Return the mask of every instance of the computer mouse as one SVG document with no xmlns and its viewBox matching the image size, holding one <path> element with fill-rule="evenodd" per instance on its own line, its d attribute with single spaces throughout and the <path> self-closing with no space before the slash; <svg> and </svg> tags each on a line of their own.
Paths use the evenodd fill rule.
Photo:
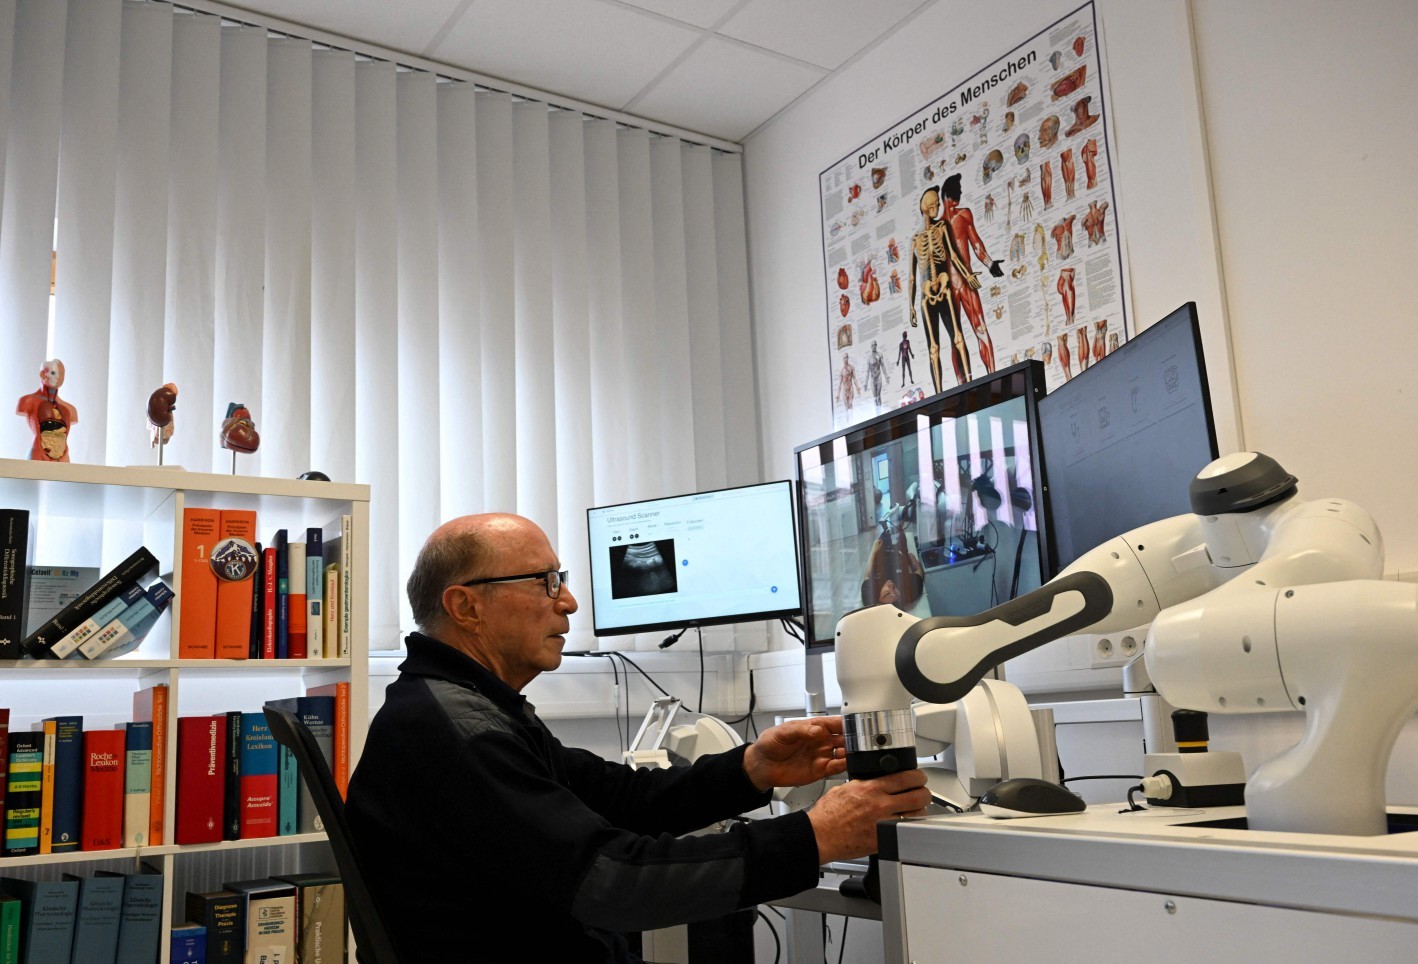
<svg viewBox="0 0 1418 964">
<path fill-rule="evenodd" d="M 981 812 L 994 818 L 1013 818 L 1083 812 L 1086 808 L 1086 803 L 1082 798 L 1060 785 L 1042 779 L 1025 777 L 1005 780 L 990 788 L 979 800 Z"/>
</svg>

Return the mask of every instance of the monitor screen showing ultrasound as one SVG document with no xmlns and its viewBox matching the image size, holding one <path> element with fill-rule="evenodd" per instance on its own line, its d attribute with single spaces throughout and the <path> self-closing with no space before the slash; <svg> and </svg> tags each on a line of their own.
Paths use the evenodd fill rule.
<svg viewBox="0 0 1418 964">
<path fill-rule="evenodd" d="M 1188 303 L 1148 328 L 1040 400 L 1039 413 L 1057 566 L 1061 569 L 1090 549 L 1138 526 L 1190 511 L 1189 484 L 1198 471 L 1217 457 L 1217 445 L 1195 304 Z"/>
<path fill-rule="evenodd" d="M 1048 575 L 1047 524 L 1037 494 L 1041 491 L 1036 438 L 1036 402 L 1043 389 L 1043 367 L 1037 362 L 1026 362 L 797 448 L 799 526 L 804 568 L 807 644 L 814 651 L 831 647 L 837 621 L 849 611 L 886 602 L 920 617 L 976 614 L 1039 586 Z"/>
<path fill-rule="evenodd" d="M 597 636 L 626 634 L 655 629 L 710 625 L 796 615 L 802 611 L 793 514 L 793 483 L 785 481 L 588 509 L 593 629 Z"/>
</svg>

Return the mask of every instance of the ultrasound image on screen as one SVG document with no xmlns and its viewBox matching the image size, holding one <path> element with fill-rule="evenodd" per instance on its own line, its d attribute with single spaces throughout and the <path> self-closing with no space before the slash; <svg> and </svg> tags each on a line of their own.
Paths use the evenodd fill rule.
<svg viewBox="0 0 1418 964">
<path fill-rule="evenodd" d="M 617 546 L 609 548 L 612 598 L 619 599 L 632 598 L 677 592 L 674 539 Z"/>
</svg>

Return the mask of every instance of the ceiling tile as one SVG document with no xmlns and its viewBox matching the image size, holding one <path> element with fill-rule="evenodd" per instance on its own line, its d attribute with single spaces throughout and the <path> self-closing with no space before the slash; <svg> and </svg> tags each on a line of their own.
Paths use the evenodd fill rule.
<svg viewBox="0 0 1418 964">
<path fill-rule="evenodd" d="M 687 23 L 700 27 L 712 27 L 742 0 L 624 0 L 625 3 Z"/>
<path fill-rule="evenodd" d="M 709 38 L 629 108 L 633 113 L 695 131 L 737 142 L 819 81 L 827 72 L 798 64 L 724 40 Z"/>
<path fill-rule="evenodd" d="M 477 0 L 428 56 L 480 73 L 618 109 L 655 78 L 703 34 L 622 5 L 581 0 Z"/>
<path fill-rule="evenodd" d="M 463 0 L 419 0 L 415 2 L 391 3 L 386 0 L 236 0 L 235 6 L 313 28 L 317 30 L 408 53 L 421 54 L 441 29 L 451 14 L 461 6 Z"/>
<path fill-rule="evenodd" d="M 853 0 L 750 0 L 718 29 L 719 33 L 830 69 L 837 68 L 863 48 L 894 27 L 906 16 L 922 5 L 922 0 L 874 0 L 869 5 Z"/>
</svg>

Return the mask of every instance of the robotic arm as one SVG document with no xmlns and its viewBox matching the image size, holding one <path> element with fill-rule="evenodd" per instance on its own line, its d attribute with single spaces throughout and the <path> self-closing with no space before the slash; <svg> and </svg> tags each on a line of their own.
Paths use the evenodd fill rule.
<svg viewBox="0 0 1418 964">
<path fill-rule="evenodd" d="M 1151 622 L 1144 652 L 1147 670 L 1163 698 L 1177 707 L 1227 713 L 1300 709 L 1306 714 L 1306 733 L 1297 746 L 1259 767 L 1245 791 L 1251 828 L 1353 834 L 1379 834 L 1386 830 L 1383 784 L 1389 756 L 1404 722 L 1418 707 L 1418 644 L 1418 586 L 1381 581 L 1383 542 L 1365 510 L 1340 499 L 1301 501 L 1294 478 L 1266 455 L 1240 452 L 1207 465 L 1190 486 L 1194 513 L 1143 526 L 1093 549 L 1040 589 L 977 616 L 918 619 L 885 605 L 850 613 L 838 623 L 837 663 L 847 727 L 849 773 L 864 775 L 914 765 L 911 697 L 935 703 L 959 700 L 1000 661 L 1075 632 L 1117 632 Z"/>
</svg>

